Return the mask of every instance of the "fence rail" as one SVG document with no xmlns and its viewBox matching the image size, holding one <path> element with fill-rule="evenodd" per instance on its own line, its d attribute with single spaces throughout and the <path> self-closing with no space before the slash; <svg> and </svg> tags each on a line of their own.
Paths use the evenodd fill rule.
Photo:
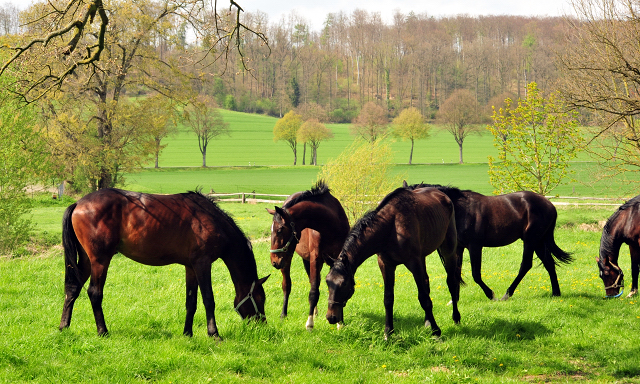
<svg viewBox="0 0 640 384">
<path fill-rule="evenodd" d="M 210 196 L 219 201 L 224 202 L 257 203 L 283 203 L 289 195 L 275 194 L 267 194 L 252 192 L 237 192 L 235 193 L 211 193 Z M 564 196 L 546 196 L 554 205 L 559 206 L 619 206 L 631 198 L 612 198 L 590 197 Z"/>
</svg>

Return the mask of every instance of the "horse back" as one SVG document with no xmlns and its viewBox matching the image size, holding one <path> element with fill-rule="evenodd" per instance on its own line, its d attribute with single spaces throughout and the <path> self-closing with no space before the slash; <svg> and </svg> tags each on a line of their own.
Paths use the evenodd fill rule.
<svg viewBox="0 0 640 384">
<path fill-rule="evenodd" d="M 204 204 L 186 194 L 168 195 L 154 195 L 111 189 L 104 189 L 88 195 L 79 200 L 72 216 L 73 226 L 80 242 L 89 254 L 96 258 L 109 257 L 118 252 L 140 263 L 151 265 L 164 265 L 175 263 L 190 265 L 192 257 L 197 254 L 212 254 L 207 250 L 217 246 L 211 242 L 222 235 L 224 229 L 216 222 Z"/>
</svg>

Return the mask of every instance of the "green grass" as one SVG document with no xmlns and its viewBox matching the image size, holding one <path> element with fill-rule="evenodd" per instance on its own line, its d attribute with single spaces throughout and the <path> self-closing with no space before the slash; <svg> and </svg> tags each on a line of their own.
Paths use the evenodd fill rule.
<svg viewBox="0 0 640 384">
<path fill-rule="evenodd" d="M 299 258 L 294 259 L 292 275 L 293 283 L 288 319 L 278 319 L 282 302 L 280 274 L 269 265 L 268 243 L 262 239 L 268 231 L 270 216 L 263 211 L 267 204 L 222 204 L 253 240 L 259 275 L 273 274 L 265 284 L 267 325 L 242 322 L 232 308 L 233 290 L 228 271 L 219 260 L 212 267 L 218 326 L 224 341 L 218 344 L 206 336 L 204 313 L 200 299 L 194 325 L 194 338 L 181 336 L 184 319 L 184 270 L 181 266 L 147 267 L 117 255 L 111 263 L 103 305 L 111 336 L 104 338 L 97 337 L 89 300 L 83 291 L 76 305 L 70 330 L 57 331 L 63 299 L 63 261 L 59 247 L 38 258 L 0 259 L 0 382 L 8 382 L 230 382 L 265 382 L 335 383 L 358 382 L 565 382 L 569 381 L 640 383 L 640 352 L 635 335 L 640 331 L 640 315 L 638 299 L 602 300 L 603 287 L 593 260 L 597 252 L 600 235 L 597 231 L 582 231 L 580 224 L 595 224 L 611 215 L 612 208 L 586 209 L 560 207 L 556 240 L 562 248 L 574 253 L 576 262 L 558 269 L 563 297 L 550 298 L 550 283 L 544 268 L 536 264 L 508 302 L 490 302 L 471 278 L 467 254 L 463 271 L 467 286 L 462 288 L 460 306 L 463 321 L 458 327 L 452 323 L 443 267 L 435 253 L 427 258 L 435 316 L 443 332 L 442 339 L 433 339 L 422 325 L 423 317 L 412 276 L 404 267 L 399 267 L 396 276 L 395 334 L 388 343 L 382 339 L 384 319 L 382 279 L 374 257 L 368 259 L 356 273 L 357 290 L 345 309 L 346 328 L 339 330 L 325 321 L 327 285 L 321 284 L 320 314 L 312 333 L 305 330 L 308 282 Z M 503 293 L 517 273 L 521 257 L 521 242 L 506 247 L 484 250 L 483 279 L 498 293 Z M 628 250 L 623 248 L 620 265 L 628 273 L 630 266 Z M 53 215 L 41 215 L 42 226 L 53 225 Z M 57 211 L 61 207 L 42 207 Z"/>
</svg>

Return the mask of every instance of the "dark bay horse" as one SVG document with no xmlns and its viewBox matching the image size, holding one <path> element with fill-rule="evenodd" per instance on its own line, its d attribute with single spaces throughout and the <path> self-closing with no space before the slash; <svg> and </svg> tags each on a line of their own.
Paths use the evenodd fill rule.
<svg viewBox="0 0 640 384">
<path fill-rule="evenodd" d="M 512 296 L 520 282 L 532 267 L 534 250 L 550 276 L 553 296 L 560 296 L 560 290 L 555 269 L 557 262 L 568 263 L 573 260 L 572 256 L 558 247 L 555 242 L 554 233 L 557 216 L 557 211 L 551 202 L 543 196 L 533 192 L 525 191 L 495 196 L 487 196 L 471 191 L 440 185 L 418 184 L 409 187 L 405 181 L 404 186 L 408 189 L 427 187 L 434 187 L 445 193 L 452 200 L 455 207 L 456 224 L 458 237 L 458 255 L 461 261 L 466 247 L 469 251 L 473 279 L 482 289 L 489 299 L 495 299 L 493 291 L 484 283 L 481 276 L 482 248 L 506 246 L 519 239 L 523 241 L 523 257 L 518 274 L 501 299 L 506 300 Z"/>
<path fill-rule="evenodd" d="M 287 314 L 288 303 L 291 287 L 290 268 L 294 250 L 301 256 L 310 284 L 309 299 L 309 315 L 306 325 L 307 329 L 312 329 L 314 325 L 314 316 L 317 312 L 317 305 L 319 298 L 320 274 L 325 260 L 337 258 L 349 230 L 348 219 L 340 202 L 331 194 L 329 189 L 323 181 L 319 181 L 311 190 L 295 193 L 288 197 L 281 208 L 277 207 L 273 210 L 266 210 L 274 216 L 271 229 L 271 251 L 270 256 L 272 265 L 281 270 L 283 278 L 282 287 L 284 299 L 281 316 L 283 319 Z"/>
<path fill-rule="evenodd" d="M 638 293 L 638 278 L 640 267 L 640 194 L 619 207 L 617 211 L 610 216 L 603 229 L 597 262 L 602 280 L 603 280 L 607 297 L 620 297 L 623 292 L 619 289 L 624 287 L 624 275 L 622 270 L 618 265 L 619 250 L 623 243 L 629 246 L 631 260 L 632 280 L 632 287 L 627 297 L 631 297 Z"/>
<path fill-rule="evenodd" d="M 394 331 L 393 320 L 394 290 L 396 266 L 403 263 L 413 275 L 418 289 L 418 299 L 425 313 L 425 326 L 430 326 L 434 335 L 440 336 L 441 331 L 434 319 L 430 294 L 429 278 L 425 267 L 425 257 L 437 249 L 447 274 L 447 284 L 452 297 L 454 323 L 459 323 L 460 315 L 457 305 L 461 281 L 459 260 L 456 251 L 456 234 L 453 202 L 443 193 L 434 188 L 422 188 L 411 191 L 400 187 L 386 196 L 376 209 L 364 215 L 352 228 L 338 258 L 333 264 L 326 278 L 329 291 L 329 301 L 327 319 L 331 324 L 343 322 L 343 308 L 354 293 L 356 269 L 370 256 L 377 253 L 379 266 L 384 280 L 385 338 Z"/>
<path fill-rule="evenodd" d="M 139 263 L 158 266 L 176 263 L 186 267 L 186 319 L 183 333 L 191 337 L 193 320 L 197 305 L 197 294 L 199 286 L 205 307 L 208 335 L 219 339 L 214 313 L 215 305 L 211 282 L 211 264 L 221 258 L 229 270 L 236 292 L 234 303 L 236 310 L 242 318 L 257 316 L 264 318 L 265 294 L 262 285 L 266 278 L 258 279 L 255 259 L 250 242 L 231 218 L 206 196 L 196 192 L 168 195 L 153 195 L 113 189 L 103 189 L 87 195 L 66 209 L 63 219 L 63 242 L 66 268 L 65 279 L 65 298 L 60 329 L 69 327 L 74 303 L 87 279 L 91 277 L 87 292 L 90 299 L 99 335 L 108 334 L 102 308 L 103 290 L 111 258 L 118 252 Z"/>
</svg>

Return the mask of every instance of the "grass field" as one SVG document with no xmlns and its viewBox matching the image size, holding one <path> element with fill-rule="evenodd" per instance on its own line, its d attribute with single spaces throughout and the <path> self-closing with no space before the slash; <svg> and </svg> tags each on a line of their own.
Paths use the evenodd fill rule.
<svg viewBox="0 0 640 384">
<path fill-rule="evenodd" d="M 548 274 L 536 263 L 508 302 L 489 302 L 471 277 L 467 253 L 463 270 L 467 286 L 462 288 L 460 306 L 463 322 L 457 326 L 452 323 L 443 267 L 435 253 L 427 258 L 435 316 L 444 334 L 435 340 L 423 326 L 423 315 L 411 273 L 399 266 L 396 277 L 395 333 L 388 342 L 383 340 L 384 317 L 382 280 L 375 258 L 368 259 L 356 273 L 356 292 L 345 309 L 345 328 L 338 330 L 325 321 L 327 286 L 322 283 L 318 317 L 314 331 L 306 331 L 308 281 L 299 258 L 294 259 L 289 318 L 279 319 L 282 302 L 281 275 L 269 264 L 269 230 L 271 217 L 264 210 L 274 204 L 222 204 L 253 242 L 259 276 L 273 274 L 265 284 L 267 324 L 243 323 L 233 309 L 233 286 L 223 262 L 217 261 L 212 268 L 217 322 L 224 341 L 219 343 L 207 337 L 202 300 L 194 321 L 194 337 L 188 339 L 181 334 L 184 323 L 184 270 L 181 266 L 148 267 L 117 255 L 111 263 L 103 304 L 110 337 L 98 338 L 87 293 L 82 293 L 76 305 L 70 330 L 57 331 L 63 302 L 64 265 L 59 244 L 36 257 L 0 258 L 0 382 L 83 382 L 234 383 L 238 382 L 291 383 L 483 383 L 598 382 L 640 383 L 640 306 L 638 298 L 603 300 L 604 291 L 594 259 L 597 255 L 602 223 L 617 207 L 558 207 L 556 242 L 576 257 L 574 263 L 557 268 L 562 296 L 551 298 Z M 289 165 L 293 157 L 285 143 L 272 143 L 273 118 L 224 111 L 233 136 L 213 142 L 207 168 L 202 169 L 196 139 L 184 131 L 171 140 L 160 161 L 161 169 L 146 169 L 126 175 L 126 189 L 157 193 L 175 193 L 200 188 L 204 191 L 289 194 L 312 186 L 320 167 Z M 465 164 L 457 165 L 457 147 L 449 135 L 441 132 L 415 146 L 414 165 L 397 165 L 394 170 L 412 183 L 423 182 L 454 185 L 488 194 L 494 189 L 488 183 L 486 155 L 493 150 L 490 136 L 472 136 L 465 145 Z M 553 192 L 562 195 L 605 197 L 629 197 L 637 194 L 637 180 L 596 180 L 593 162 L 575 162 L 576 180 Z M 518 272 L 523 244 L 519 241 L 509 246 L 484 250 L 483 280 L 501 296 Z M 32 216 L 38 236 L 59 243 L 62 212 L 73 199 L 55 200 L 43 197 L 36 200 Z M 319 163 L 339 153 L 351 140 L 346 125 L 332 126 L 337 138 L 320 146 Z M 407 142 L 394 142 L 397 162 L 404 163 L 408 154 Z M 630 278 L 629 249 L 622 248 L 620 265 Z"/>
<path fill-rule="evenodd" d="M 327 285 L 321 285 L 320 315 L 312 332 L 305 331 L 308 283 L 299 258 L 295 259 L 292 272 L 293 288 L 287 320 L 279 319 L 282 300 L 279 272 L 270 267 L 266 237 L 270 223 L 265 204 L 222 204 L 252 239 L 260 276 L 273 274 L 265 284 L 267 325 L 242 322 L 232 308 L 233 290 L 227 270 L 220 261 L 213 264 L 213 275 L 217 322 L 224 341 L 219 344 L 207 337 L 202 303 L 195 318 L 193 339 L 181 336 L 184 319 L 184 270 L 181 266 L 147 267 L 120 256 L 113 258 L 105 290 L 104 307 L 110 337 L 98 338 L 89 301 L 84 292 L 77 301 L 70 330 L 57 331 L 63 298 L 63 261 L 59 247 L 37 258 L 0 259 L 0 382 L 157 382 L 164 383 L 197 382 L 392 383 L 435 382 L 603 382 L 640 383 L 640 351 L 637 335 L 640 330 L 640 309 L 637 299 L 602 300 L 603 288 L 594 262 L 600 238 L 598 222 L 608 218 L 613 208 L 560 208 L 555 239 L 562 248 L 575 254 L 576 262 L 558 268 L 562 297 L 551 298 L 548 274 L 537 264 L 525 278 L 514 295 L 508 302 L 490 302 L 471 278 L 467 257 L 462 274 L 468 284 L 462 288 L 460 306 L 463 321 L 458 327 L 452 323 L 443 268 L 435 254 L 427 258 L 435 316 L 444 334 L 435 340 L 422 325 L 424 316 L 417 301 L 415 284 L 409 272 L 401 266 L 396 276 L 395 334 L 387 343 L 382 339 L 384 319 L 382 278 L 373 256 L 356 273 L 357 291 L 345 309 L 345 328 L 338 330 L 325 321 Z M 521 242 L 506 247 L 484 250 L 483 278 L 496 292 L 503 293 L 516 275 L 521 256 Z M 628 250 L 623 249 L 619 264 L 628 273 L 630 266 Z M 51 214 L 37 218 L 44 225 L 54 226 Z"/>
</svg>

